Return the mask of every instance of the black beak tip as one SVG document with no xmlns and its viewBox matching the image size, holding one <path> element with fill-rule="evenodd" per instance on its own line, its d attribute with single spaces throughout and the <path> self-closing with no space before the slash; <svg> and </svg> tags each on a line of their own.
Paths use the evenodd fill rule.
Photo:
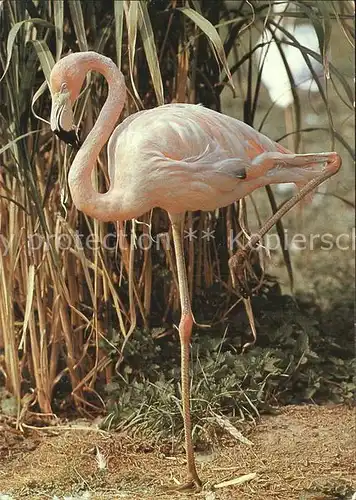
<svg viewBox="0 0 356 500">
<path fill-rule="evenodd" d="M 81 144 L 78 133 L 74 130 L 68 131 L 62 129 L 58 130 L 55 130 L 54 133 L 64 142 L 70 145 L 75 148 L 79 149 L 81 146 Z"/>
</svg>

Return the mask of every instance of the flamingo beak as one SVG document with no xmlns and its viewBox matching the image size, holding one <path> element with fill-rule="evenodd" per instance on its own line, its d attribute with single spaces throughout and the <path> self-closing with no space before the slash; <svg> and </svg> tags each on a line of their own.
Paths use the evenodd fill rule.
<svg viewBox="0 0 356 500">
<path fill-rule="evenodd" d="M 72 108 L 68 93 L 60 93 L 52 95 L 52 105 L 50 122 L 52 131 L 62 140 L 66 143 L 78 148 L 81 146 L 77 130 L 74 125 L 74 120 Z"/>
</svg>

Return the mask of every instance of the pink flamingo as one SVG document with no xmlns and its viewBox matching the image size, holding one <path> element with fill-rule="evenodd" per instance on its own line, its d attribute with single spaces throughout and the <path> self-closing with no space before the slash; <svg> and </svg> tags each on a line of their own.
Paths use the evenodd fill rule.
<svg viewBox="0 0 356 500">
<path fill-rule="evenodd" d="M 186 454 L 188 474 L 187 483 L 181 488 L 201 488 L 202 483 L 197 472 L 191 435 L 189 368 L 190 340 L 194 320 L 189 295 L 182 243 L 182 229 L 186 211 L 202 210 L 207 211 L 228 205 L 244 197 L 257 188 L 273 183 L 293 182 L 304 187 L 277 212 L 249 242 L 246 252 L 272 227 L 275 222 L 304 196 L 327 178 L 336 173 L 342 164 L 338 153 L 294 154 L 242 122 L 199 105 L 187 104 L 170 104 L 133 114 L 115 128 L 125 102 L 126 92 L 124 76 L 111 59 L 94 52 L 72 53 L 56 63 L 51 72 L 50 83 L 52 97 L 51 128 L 61 138 L 71 144 L 78 142 L 73 121 L 72 105 L 78 96 L 88 71 L 97 71 L 105 77 L 109 87 L 107 99 L 94 126 L 77 152 L 69 173 L 69 186 L 74 205 L 86 214 L 103 221 L 119 221 L 135 218 L 155 207 L 161 207 L 167 211 L 171 220 L 177 267 L 181 312 L 179 331 L 181 350 L 181 382 Z M 91 175 L 100 151 L 108 140 L 108 167 L 110 186 L 106 193 L 99 193 L 93 188 Z M 241 253 L 230 260 L 232 274 L 242 263 Z"/>
</svg>

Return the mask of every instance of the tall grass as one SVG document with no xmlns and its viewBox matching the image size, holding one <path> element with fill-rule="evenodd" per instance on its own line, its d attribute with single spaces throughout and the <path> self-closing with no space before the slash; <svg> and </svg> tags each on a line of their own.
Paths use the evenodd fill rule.
<svg viewBox="0 0 356 500">
<path fill-rule="evenodd" d="M 99 223 L 78 212 L 71 202 L 66 183 L 66 175 L 74 152 L 54 138 L 48 126 L 39 117 L 49 120 L 50 96 L 45 83 L 55 62 L 70 51 L 95 50 L 112 58 L 124 72 L 129 93 L 122 119 L 135 111 L 169 102 L 198 102 L 217 110 L 221 110 L 221 91 L 228 85 L 233 93 L 230 71 L 238 93 L 245 96 L 245 121 L 252 124 L 259 98 L 260 80 L 251 42 L 263 25 L 273 24 L 269 2 L 221 1 L 154 1 L 90 2 L 78 1 L 20 2 L 8 0 L 2 3 L 0 14 L 1 29 L 0 140 L 0 346 L 6 354 L 2 374 L 7 390 L 16 398 L 19 414 L 23 397 L 29 396 L 34 409 L 49 415 L 61 405 L 73 403 L 78 411 L 91 413 L 99 410 L 105 405 L 99 389 L 110 382 L 125 352 L 123 348 L 137 328 L 146 329 L 172 324 L 179 309 L 175 266 L 170 252 L 167 215 L 159 209 L 122 225 Z M 243 226 L 242 202 L 211 213 L 189 213 L 185 227 L 197 230 L 197 240 L 185 241 L 191 296 L 213 288 L 219 298 L 213 322 L 220 322 L 240 299 L 231 287 L 227 264 L 230 250 L 226 244 L 231 229 L 236 236 Z M 352 41 L 352 2 L 295 2 L 299 9 L 295 15 L 311 18 L 317 31 L 324 64 L 332 29 L 340 29 L 340 44 Z M 97 74 L 91 74 L 76 106 L 75 115 L 84 137 L 93 126 L 107 94 L 106 84 Z M 328 62 L 331 83 L 340 94 L 340 106 L 353 107 L 353 93 L 349 83 L 334 64 Z M 96 188 L 103 192 L 108 186 L 106 152 L 102 151 L 95 176 Z M 321 95 L 329 115 L 329 131 L 332 138 L 338 138 L 326 92 Z M 145 249 L 136 245 L 138 237 L 148 242 L 151 235 L 162 244 Z M 216 231 L 216 239 L 209 241 L 201 237 L 208 229 Z M 251 46 L 243 55 L 239 48 L 242 42 Z M 104 247 L 105 236 L 111 233 L 110 248 Z M 296 93 L 295 110 L 298 124 L 299 102 Z M 290 43 L 298 46 L 298 41 L 291 39 Z"/>
</svg>

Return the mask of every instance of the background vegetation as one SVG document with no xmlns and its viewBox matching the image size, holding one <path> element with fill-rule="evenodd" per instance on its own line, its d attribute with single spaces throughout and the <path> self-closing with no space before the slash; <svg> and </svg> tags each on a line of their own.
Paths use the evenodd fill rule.
<svg viewBox="0 0 356 500">
<path fill-rule="evenodd" d="M 45 82 L 54 63 L 69 52 L 94 50 L 111 57 L 124 72 L 129 93 L 122 119 L 135 111 L 170 102 L 192 102 L 221 111 L 223 94 L 231 101 L 233 92 L 228 76 L 231 71 L 242 119 L 255 127 L 263 90 L 254 47 L 262 28 L 275 26 L 270 1 L 151 0 L 103 2 L 71 0 L 11 2 L 1 2 L 0 167 L 0 316 L 1 382 L 5 388 L 2 410 L 24 419 L 38 412 L 49 415 L 72 411 L 93 415 L 110 409 L 105 423 L 175 430 L 179 424 L 178 341 L 175 327 L 179 314 L 174 262 L 168 247 L 135 248 L 135 238 L 145 235 L 155 237 L 170 231 L 166 213 L 157 209 L 136 221 L 128 221 L 119 233 L 115 223 L 105 224 L 89 219 L 72 206 L 65 179 L 74 151 L 58 141 L 39 117 L 50 119 L 50 95 Z M 185 242 L 190 288 L 197 320 L 213 327 L 197 330 L 194 342 L 194 412 L 197 431 L 209 417 L 253 418 L 276 403 L 331 399 L 338 402 L 351 398 L 352 326 L 351 291 L 344 294 L 342 306 L 328 313 L 315 302 L 301 303 L 282 293 L 278 284 L 264 274 L 264 258 L 257 259 L 255 269 L 260 286 L 252 301 L 260 336 L 256 347 L 241 356 L 241 345 L 252 337 L 239 297 L 231 287 L 227 264 L 231 252 L 226 244 L 231 229 L 236 236 L 248 224 L 257 225 L 264 212 L 254 212 L 251 198 L 248 222 L 243 201 L 212 213 L 188 213 L 185 227 L 196 229 L 198 236 L 209 227 L 217 232 L 214 240 L 201 239 Z M 289 42 L 324 63 L 329 78 L 321 85 L 319 105 L 327 117 L 327 125 L 320 129 L 329 145 L 325 150 L 342 149 L 344 156 L 355 154 L 335 122 L 342 109 L 352 114 L 354 102 L 352 80 L 329 55 L 333 32 L 344 47 L 352 46 L 354 5 L 348 1 L 309 2 L 293 1 L 297 21 L 308 19 L 313 24 L 319 39 L 321 56 L 313 54 L 291 37 Z M 106 83 L 97 74 L 90 74 L 74 112 L 83 138 L 91 129 L 107 96 Z M 103 150 L 97 168 L 96 187 L 102 191 L 107 188 L 106 154 Z M 297 140 L 303 137 L 301 123 L 302 103 L 295 91 L 293 113 Z M 103 236 L 113 232 L 112 249 L 102 247 Z M 270 189 L 265 197 L 274 209 L 275 199 Z M 289 254 L 282 256 L 291 276 Z M 85 238 L 97 244 L 84 245 Z M 268 118 L 271 106 L 263 111 Z"/>
</svg>

